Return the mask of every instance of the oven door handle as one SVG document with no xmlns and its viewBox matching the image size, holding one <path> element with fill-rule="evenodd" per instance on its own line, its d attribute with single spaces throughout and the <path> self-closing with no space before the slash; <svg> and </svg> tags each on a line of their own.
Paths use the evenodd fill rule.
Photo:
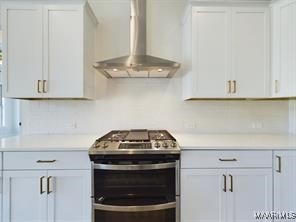
<svg viewBox="0 0 296 222">
<path fill-rule="evenodd" d="M 176 166 L 176 162 L 172 162 L 168 163 L 152 164 L 145 164 L 127 165 L 123 165 L 105 164 L 94 164 L 94 169 L 109 170 L 126 171 L 145 170 L 153 170 L 164 169 L 175 168 Z"/>
<path fill-rule="evenodd" d="M 93 208 L 96 210 L 108 211 L 119 212 L 146 212 L 153 211 L 164 210 L 169 209 L 176 208 L 176 202 L 167 202 L 169 203 L 153 205 L 139 206 L 119 206 L 111 205 L 97 204 L 93 204 Z"/>
</svg>

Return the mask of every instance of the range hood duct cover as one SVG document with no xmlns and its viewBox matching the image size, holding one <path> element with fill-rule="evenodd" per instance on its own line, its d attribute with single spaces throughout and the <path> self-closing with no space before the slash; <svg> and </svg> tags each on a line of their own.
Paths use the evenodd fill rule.
<svg viewBox="0 0 296 222">
<path fill-rule="evenodd" d="M 131 4 L 130 31 L 130 55 L 107 60 L 98 62 L 94 64 L 94 67 L 100 71 L 104 75 L 108 78 L 119 77 L 172 77 L 175 73 L 180 67 L 179 63 L 164 59 L 151 56 L 146 54 L 146 0 L 131 0 Z"/>
</svg>

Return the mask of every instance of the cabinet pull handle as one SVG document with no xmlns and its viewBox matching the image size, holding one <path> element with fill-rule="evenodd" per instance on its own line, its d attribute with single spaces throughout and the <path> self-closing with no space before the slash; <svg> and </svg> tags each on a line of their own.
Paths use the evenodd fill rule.
<svg viewBox="0 0 296 222">
<path fill-rule="evenodd" d="M 278 93 L 279 91 L 279 87 L 278 86 L 279 80 L 275 80 L 275 93 Z"/>
<path fill-rule="evenodd" d="M 229 81 L 231 80 L 227 81 L 228 89 L 228 94 L 231 94 L 231 81 Z"/>
<path fill-rule="evenodd" d="M 227 187 L 226 189 L 227 185 L 226 179 L 227 181 L 226 175 L 223 174 L 223 180 L 224 182 L 223 187 L 223 191 L 226 192 L 227 192 Z"/>
<path fill-rule="evenodd" d="M 230 187 L 229 191 L 232 192 L 233 192 L 233 176 L 231 175 L 229 175 L 230 179 Z"/>
<path fill-rule="evenodd" d="M 282 167 L 281 164 L 282 160 L 281 162 L 281 157 L 277 155 L 276 156 L 276 157 L 278 161 L 278 167 L 276 171 L 276 172 L 281 173 L 282 172 L 282 168 L 281 170 Z"/>
<path fill-rule="evenodd" d="M 51 188 L 50 190 L 51 185 L 50 187 L 52 177 L 50 175 L 47 179 L 47 194 L 49 194 L 53 192 Z"/>
<path fill-rule="evenodd" d="M 219 161 L 224 162 L 234 162 L 238 160 L 235 158 L 229 159 L 225 159 L 219 158 Z"/>
<path fill-rule="evenodd" d="M 55 160 L 38 160 L 35 162 L 40 163 L 53 163 L 57 161 Z"/>
<path fill-rule="evenodd" d="M 38 93 L 42 93 L 41 89 L 40 91 L 41 86 L 40 88 L 41 80 L 38 80 L 37 83 L 37 91 Z"/>
<path fill-rule="evenodd" d="M 43 81 L 42 87 L 43 85 L 43 93 L 47 93 L 47 80 L 43 80 L 42 83 Z"/>
<path fill-rule="evenodd" d="M 43 175 L 40 179 L 40 194 L 42 195 L 45 191 L 43 189 L 43 181 L 44 177 Z"/>
<path fill-rule="evenodd" d="M 233 82 L 233 93 L 235 94 L 237 91 L 237 81 L 235 79 Z"/>
</svg>

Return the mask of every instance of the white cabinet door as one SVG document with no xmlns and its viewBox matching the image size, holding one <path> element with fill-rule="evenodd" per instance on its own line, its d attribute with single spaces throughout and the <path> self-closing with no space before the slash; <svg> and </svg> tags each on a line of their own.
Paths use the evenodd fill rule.
<svg viewBox="0 0 296 222">
<path fill-rule="evenodd" d="M 83 76 L 84 70 L 83 63 L 84 65 L 83 54 L 83 22 L 84 20 L 82 10 L 82 6 L 64 6 L 60 5 L 56 6 L 46 5 L 44 8 L 45 11 L 44 16 L 44 48 L 45 46 L 44 55 L 44 76 L 46 92 L 44 96 L 46 97 L 65 98 L 69 97 L 76 98 L 81 97 L 83 93 L 84 80 Z"/>
<path fill-rule="evenodd" d="M 259 220 L 254 217 L 254 212 L 264 212 L 272 210 L 272 169 L 234 169 L 232 170 L 228 170 L 227 174 L 228 178 L 228 185 L 227 208 L 227 222 L 256 222 Z M 265 221 L 273 221 L 271 220 L 262 220 Z"/>
<path fill-rule="evenodd" d="M 228 97 L 228 82 L 230 79 L 230 53 L 229 49 L 230 17 L 230 9 L 222 7 L 214 8 L 216 7 L 199 7 L 193 8 L 192 27 L 192 35 L 193 53 L 192 64 L 194 72 L 194 84 L 195 96 L 201 98 L 219 98 Z"/>
<path fill-rule="evenodd" d="M 46 182 L 46 171 L 4 171 L 3 174 L 3 222 L 47 222 L 47 205 Z"/>
<path fill-rule="evenodd" d="M 226 222 L 225 214 L 226 210 L 226 192 L 222 189 L 224 189 L 224 178 L 226 174 L 225 170 L 213 169 L 214 170 L 208 169 L 181 169 L 181 222 Z"/>
<path fill-rule="evenodd" d="M 296 97 L 296 86 L 295 88 L 296 80 L 296 62 L 295 64 L 296 56 L 296 0 L 286 0 L 284 1 L 279 1 L 275 2 L 272 6 L 272 35 L 273 39 L 272 42 L 272 89 L 271 89 L 273 97 Z"/>
<path fill-rule="evenodd" d="M 274 164 L 275 162 L 274 171 L 274 210 L 277 212 L 286 212 L 295 211 L 296 207 L 296 185 L 295 187 L 296 181 L 296 151 L 276 151 L 274 154 Z M 275 220 L 281 222 L 287 222 L 292 220 L 290 219 L 284 219 L 280 220 Z"/>
<path fill-rule="evenodd" d="M 268 8 L 264 7 L 260 8 L 260 7 L 253 8 L 241 7 L 241 8 L 232 8 L 232 76 L 233 82 L 233 96 L 246 98 L 259 97 L 269 97 L 269 47 L 269 17 Z"/>
<path fill-rule="evenodd" d="M 49 193 L 48 196 L 48 222 L 91 222 L 91 175 L 90 170 L 49 170 L 48 173 Z"/>
<path fill-rule="evenodd" d="M 3 38 L 3 59 L 3 74 L 4 96 L 9 97 L 20 97 L 24 98 L 29 97 L 42 97 L 42 92 L 38 93 L 38 86 L 42 78 L 43 65 L 42 36 L 42 7 L 37 5 L 23 4 L 9 4 L 5 3 L 2 7 L 3 16 L 2 14 Z"/>
</svg>

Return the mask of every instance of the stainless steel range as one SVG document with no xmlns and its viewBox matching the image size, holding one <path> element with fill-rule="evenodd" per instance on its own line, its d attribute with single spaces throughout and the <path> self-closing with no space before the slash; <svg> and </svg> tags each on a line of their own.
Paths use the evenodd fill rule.
<svg viewBox="0 0 296 222">
<path fill-rule="evenodd" d="M 93 222 L 161 222 L 174 222 L 179 221 L 179 167 L 180 149 L 178 143 L 171 134 L 164 130 L 144 130 L 134 130 L 112 131 L 104 136 L 96 140 L 89 150 L 89 156 L 92 161 L 93 171 Z"/>
</svg>

